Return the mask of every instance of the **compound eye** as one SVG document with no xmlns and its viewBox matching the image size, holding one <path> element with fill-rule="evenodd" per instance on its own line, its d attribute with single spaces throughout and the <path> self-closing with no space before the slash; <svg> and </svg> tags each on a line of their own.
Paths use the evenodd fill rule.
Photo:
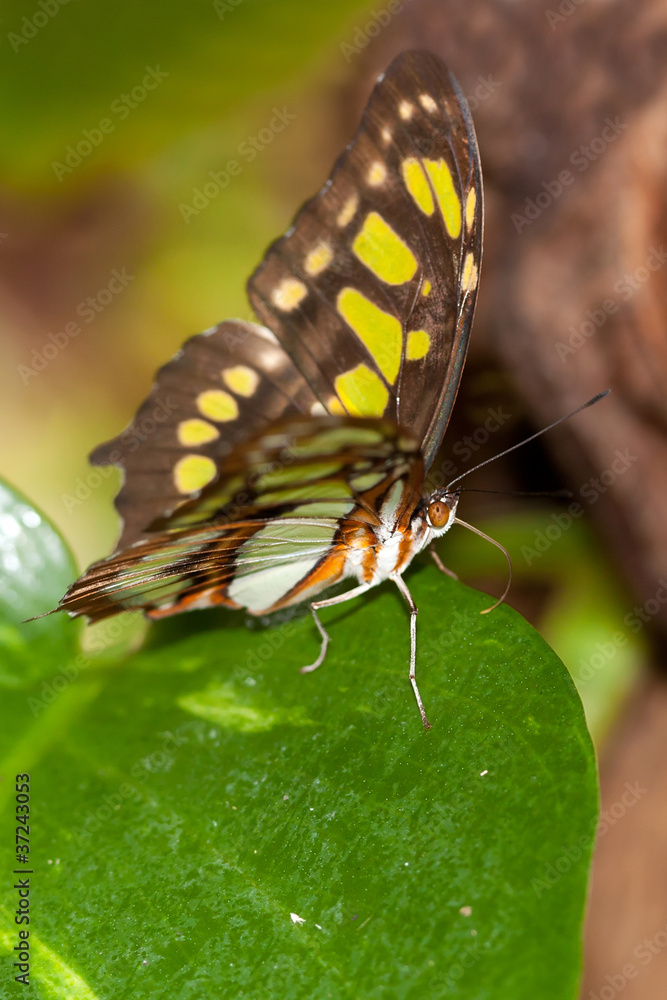
<svg viewBox="0 0 667 1000">
<path fill-rule="evenodd" d="M 439 529 L 445 527 L 449 521 L 451 510 L 442 500 L 436 500 L 429 504 L 428 511 L 428 517 L 431 524 L 434 528 Z"/>
</svg>

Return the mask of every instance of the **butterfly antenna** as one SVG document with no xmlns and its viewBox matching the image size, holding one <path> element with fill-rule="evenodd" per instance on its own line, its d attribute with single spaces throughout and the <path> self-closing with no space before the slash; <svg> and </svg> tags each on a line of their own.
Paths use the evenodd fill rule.
<svg viewBox="0 0 667 1000">
<path fill-rule="evenodd" d="M 479 529 L 456 517 L 454 517 L 452 524 L 459 524 L 489 542 L 502 551 L 507 560 L 509 571 L 508 582 L 500 598 L 490 607 L 480 612 L 482 614 L 489 613 L 503 603 L 510 589 L 512 581 L 512 564 L 510 555 L 503 545 L 486 534 Z"/>
<path fill-rule="evenodd" d="M 549 491 L 529 491 L 499 490 L 476 488 L 464 488 L 453 491 L 456 495 L 460 495 L 464 492 L 473 492 L 508 496 L 529 497 L 533 498 L 538 497 L 542 498 L 563 499 L 573 499 L 574 495 L 570 490 L 564 489 L 560 489 Z"/>
<path fill-rule="evenodd" d="M 484 466 L 508 454 L 532 441 L 558 425 L 574 416 L 583 410 L 593 405 L 609 394 L 610 390 L 606 390 L 599 393 L 566 415 L 556 420 L 527 438 L 515 444 L 501 452 L 489 458 L 463 473 L 450 482 L 446 488 L 447 491 L 457 482 Z"/>
</svg>

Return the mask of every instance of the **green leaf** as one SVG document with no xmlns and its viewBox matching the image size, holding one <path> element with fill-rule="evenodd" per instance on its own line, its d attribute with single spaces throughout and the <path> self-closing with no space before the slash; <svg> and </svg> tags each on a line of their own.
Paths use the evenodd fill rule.
<svg viewBox="0 0 667 1000">
<path fill-rule="evenodd" d="M 50 522 L 16 491 L 0 481 L 0 686 L 20 686 L 54 673 L 56 665 L 71 658 L 76 648 L 78 627 L 62 615 L 53 615 L 25 624 L 24 619 L 43 614 L 55 607 L 76 573 L 73 558 Z"/>
<path fill-rule="evenodd" d="M 398 592 L 387 584 L 367 598 L 322 613 L 333 640 L 326 663 L 310 676 L 297 671 L 317 653 L 316 633 L 308 615 L 251 630 L 240 612 L 182 615 L 176 629 L 156 629 L 152 645 L 111 668 L 81 673 L 33 719 L 25 691 L 9 690 L 0 707 L 3 872 L 13 870 L 13 777 L 30 771 L 33 886 L 38 900 L 31 925 L 33 996 L 72 1000 L 141 1000 L 213 997 L 311 998 L 430 998 L 575 1000 L 579 974 L 581 924 L 597 809 L 595 761 L 578 697 L 566 670 L 542 639 L 508 606 L 480 616 L 490 599 L 442 576 L 431 564 L 407 575 L 420 610 L 418 675 L 432 730 L 423 731 L 407 677 L 408 615 Z M 5 878 L 0 905 L 0 948 L 9 954 L 16 941 L 16 893 Z"/>
<path fill-rule="evenodd" d="M 549 586 L 549 597 L 540 619 L 540 631 L 567 667 L 581 697 L 588 726 L 594 741 L 599 747 L 637 680 L 648 655 L 645 637 L 629 627 L 627 613 L 629 597 L 616 575 L 605 550 L 587 522 L 573 518 L 560 520 L 565 526 L 551 542 L 543 532 L 554 525 L 554 510 L 537 508 L 494 517 L 476 525 L 502 543 L 513 556 L 513 579 L 527 588 Z M 503 559 L 489 554 L 488 546 L 466 531 L 447 536 L 442 548 L 448 564 L 466 580 L 487 574 L 491 564 L 499 567 L 500 587 L 505 578 L 506 568 Z"/>
</svg>

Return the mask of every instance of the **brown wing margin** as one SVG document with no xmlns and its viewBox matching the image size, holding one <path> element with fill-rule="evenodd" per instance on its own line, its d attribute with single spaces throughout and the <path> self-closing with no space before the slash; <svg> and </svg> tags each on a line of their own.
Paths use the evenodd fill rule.
<svg viewBox="0 0 667 1000">
<path fill-rule="evenodd" d="M 124 523 L 117 549 L 125 548 L 146 535 L 146 529 L 156 518 L 169 515 L 181 505 L 199 494 L 199 490 L 183 491 L 184 477 L 178 479 L 175 471 L 180 460 L 196 455 L 203 476 L 212 479 L 225 457 L 243 440 L 267 423 L 291 413 L 310 413 L 316 398 L 270 331 L 243 321 L 228 321 L 189 339 L 173 359 L 159 370 L 151 392 L 139 408 L 132 423 L 120 435 L 96 448 L 89 458 L 93 465 L 117 465 L 123 470 L 124 481 L 114 503 Z"/>
</svg>

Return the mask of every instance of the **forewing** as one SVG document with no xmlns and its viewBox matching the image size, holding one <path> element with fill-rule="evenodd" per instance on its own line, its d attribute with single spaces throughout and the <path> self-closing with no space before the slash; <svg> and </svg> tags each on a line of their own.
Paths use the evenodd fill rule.
<svg viewBox="0 0 667 1000">
<path fill-rule="evenodd" d="M 481 260 L 482 222 L 481 172 L 473 126 L 464 98 L 442 62 L 427 52 L 401 54 L 377 83 L 356 134 L 321 191 L 301 209 L 288 233 L 272 245 L 248 285 L 249 298 L 258 316 L 273 331 L 329 413 L 388 417 L 409 428 L 419 439 L 427 466 L 431 463 L 446 428 L 464 362 Z"/>
<path fill-rule="evenodd" d="M 289 413 L 309 413 L 317 398 L 271 332 L 254 324 L 229 320 L 188 340 L 174 358 L 159 370 L 151 392 L 138 411 L 131 425 L 119 436 L 95 449 L 90 458 L 93 465 L 118 465 L 124 472 L 124 481 L 115 503 L 124 524 L 117 548 L 123 548 L 144 537 L 148 525 L 158 517 L 168 515 L 198 492 L 217 475 L 221 464 L 239 442 L 269 422 Z"/>
</svg>

